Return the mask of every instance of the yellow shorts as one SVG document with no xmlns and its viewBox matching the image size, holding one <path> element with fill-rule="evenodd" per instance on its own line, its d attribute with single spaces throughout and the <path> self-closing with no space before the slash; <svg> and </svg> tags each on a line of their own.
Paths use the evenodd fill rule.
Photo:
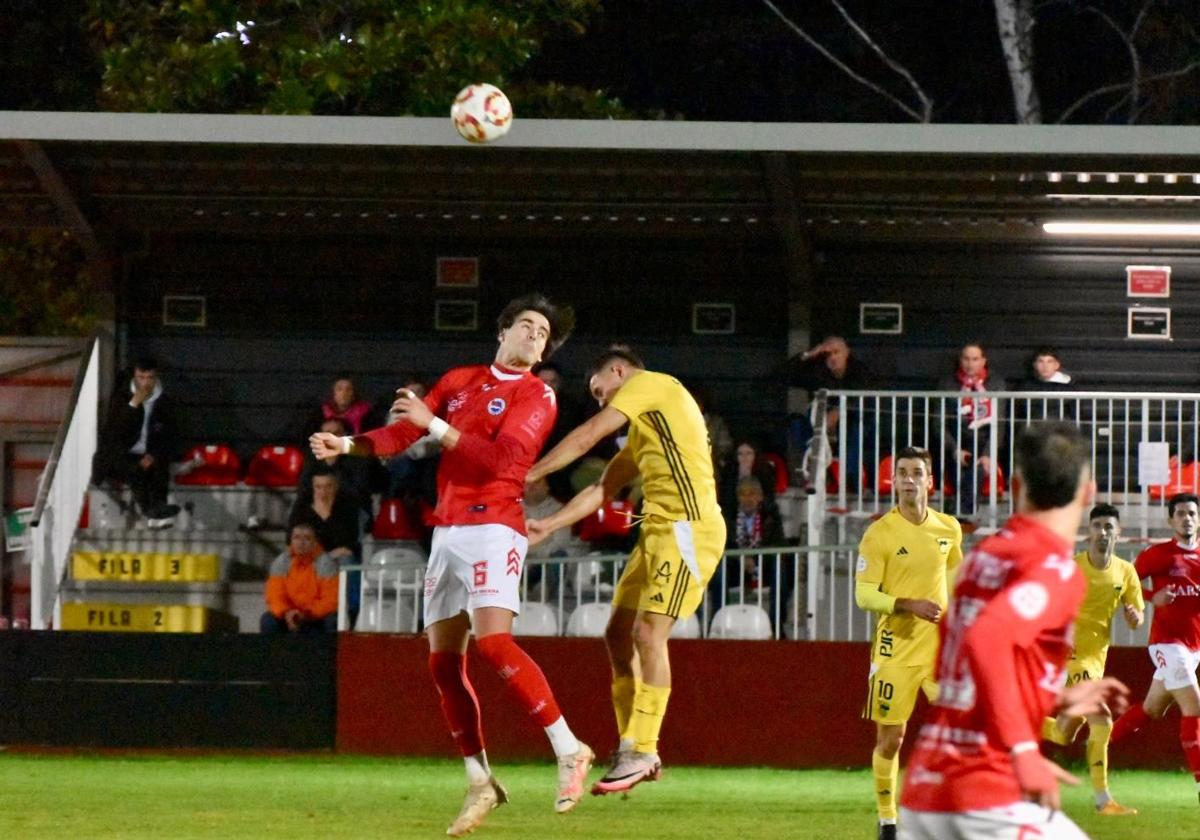
<svg viewBox="0 0 1200 840">
<path fill-rule="evenodd" d="M 677 619 L 687 618 L 694 613 L 701 603 L 708 583 L 723 557 L 726 535 L 725 523 L 722 518 L 692 521 L 673 521 L 649 515 L 642 521 L 639 540 L 614 590 L 613 605 L 618 607 L 668 615 Z"/>
<path fill-rule="evenodd" d="M 933 676 L 932 668 L 923 666 L 906 666 L 872 663 L 869 676 L 869 695 L 861 717 L 886 725 L 900 725 L 907 722 L 915 706 L 918 691 L 923 692 L 930 703 L 936 701 L 938 688 Z"/>
<path fill-rule="evenodd" d="M 1081 659 L 1072 658 L 1067 664 L 1067 678 L 1066 685 L 1070 686 L 1080 682 L 1100 679 L 1104 674 L 1106 662 L 1106 652 L 1105 654 Z"/>
</svg>

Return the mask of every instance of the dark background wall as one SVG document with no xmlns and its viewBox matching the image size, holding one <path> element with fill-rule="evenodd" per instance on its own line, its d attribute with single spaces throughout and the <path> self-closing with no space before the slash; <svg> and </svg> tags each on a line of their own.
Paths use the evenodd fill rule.
<svg viewBox="0 0 1200 840">
<path fill-rule="evenodd" d="M 593 355 L 615 339 L 630 342 L 645 355 L 648 364 L 708 389 L 718 411 L 736 428 L 756 432 L 779 423 L 786 391 L 773 372 L 783 362 L 787 334 L 786 283 L 772 249 L 738 242 L 650 242 L 590 239 L 544 242 L 325 240 L 241 240 L 234 238 L 156 240 L 130 262 L 120 300 L 129 353 L 153 352 L 165 366 L 167 382 L 185 408 L 185 435 L 193 441 L 232 441 L 244 450 L 296 436 L 296 416 L 323 395 L 339 371 L 353 372 L 368 398 L 382 398 L 394 392 L 397 372 L 416 369 L 433 379 L 455 364 L 490 362 L 495 352 L 495 318 L 508 299 L 535 289 L 574 305 L 579 316 L 576 335 L 556 357 L 577 400 L 586 400 L 585 370 Z M 208 328 L 197 329 L 161 326 L 163 294 L 202 294 L 208 298 Z M 693 302 L 733 302 L 737 308 L 737 333 L 728 337 L 691 334 Z M 479 289 L 448 290 L 434 288 L 437 256 L 479 256 L 481 280 Z M 438 299 L 478 301 L 480 329 L 470 333 L 433 331 L 434 305 Z"/>
<path fill-rule="evenodd" d="M 983 341 L 992 368 L 1006 380 L 1023 376 L 1033 349 L 1044 342 L 1060 347 L 1066 369 L 1088 390 L 1186 390 L 1200 387 L 1200 258 L 1170 253 L 1093 248 L 1086 251 L 1010 245 L 891 245 L 853 243 L 823 249 L 816 254 L 812 317 L 814 336 L 840 331 L 881 376 L 902 388 L 928 388 L 953 370 L 958 348 L 968 340 Z M 1173 342 L 1126 339 L 1128 305 L 1171 306 Z M 1126 298 L 1125 265 L 1159 264 L 1172 266 L 1170 299 Z M 857 336 L 860 302 L 896 302 L 904 304 L 904 334 L 900 336 Z"/>
</svg>

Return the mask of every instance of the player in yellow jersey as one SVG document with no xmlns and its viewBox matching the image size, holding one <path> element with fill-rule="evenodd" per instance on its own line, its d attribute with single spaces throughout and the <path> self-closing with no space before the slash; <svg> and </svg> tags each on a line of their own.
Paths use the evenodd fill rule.
<svg viewBox="0 0 1200 840">
<path fill-rule="evenodd" d="M 899 767 L 898 753 L 919 691 L 931 702 L 936 698 L 935 672 L 939 641 L 937 624 L 947 604 L 950 577 L 962 560 L 961 527 L 955 519 L 928 507 L 928 497 L 932 484 L 932 460 L 928 450 L 906 446 L 894 456 L 894 482 L 899 504 L 867 528 L 859 545 L 855 592 L 858 607 L 878 614 L 869 675 L 869 695 L 862 717 L 876 722 L 876 744 L 872 759 L 881 840 L 893 840 L 897 835 L 897 791 Z"/>
<path fill-rule="evenodd" d="M 668 375 L 645 370 L 644 364 L 627 346 L 616 345 L 597 358 L 588 386 L 602 410 L 573 431 L 529 471 L 527 482 L 536 480 L 576 460 L 600 440 L 629 424 L 628 443 L 609 463 L 599 481 L 583 490 L 550 518 L 526 522 L 531 546 L 558 528 L 572 524 L 597 509 L 640 474 L 643 484 L 643 515 L 638 542 L 614 591 L 613 609 L 605 637 L 613 672 L 612 697 L 621 741 L 607 774 L 591 788 L 593 795 L 625 791 L 642 781 L 657 780 L 662 769 L 656 746 L 671 687 L 667 642 L 674 621 L 691 616 L 700 604 L 708 582 L 723 556 L 726 528 L 717 501 L 710 446 L 704 419 L 696 402 L 678 380 Z"/>
<path fill-rule="evenodd" d="M 1074 626 L 1074 650 L 1067 669 L 1067 686 L 1083 681 L 1100 679 L 1103 675 L 1111 636 L 1112 620 L 1119 608 L 1129 628 L 1135 629 L 1143 622 L 1144 602 L 1140 580 L 1133 564 L 1115 555 L 1115 549 L 1120 533 L 1119 510 L 1111 504 L 1098 504 L 1090 511 L 1088 549 L 1077 554 L 1075 559 L 1087 581 L 1087 591 Z M 1134 815 L 1138 811 L 1118 804 L 1108 791 L 1108 748 L 1113 725 L 1111 713 L 1105 706 L 1100 713 L 1083 717 L 1046 718 L 1042 734 L 1045 739 L 1064 745 L 1073 742 L 1085 720 L 1089 727 L 1086 755 L 1098 812 L 1110 816 Z"/>
</svg>

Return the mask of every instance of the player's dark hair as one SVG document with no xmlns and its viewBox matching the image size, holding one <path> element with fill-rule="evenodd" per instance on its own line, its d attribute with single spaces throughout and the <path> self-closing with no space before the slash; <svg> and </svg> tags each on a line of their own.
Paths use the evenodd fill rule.
<svg viewBox="0 0 1200 840">
<path fill-rule="evenodd" d="M 550 333 L 543 356 L 543 360 L 549 358 L 569 337 L 575 326 L 575 315 L 572 307 L 554 304 L 545 296 L 539 293 L 533 293 L 511 300 L 501 312 L 497 320 L 498 330 L 503 331 L 512 327 L 520 313 L 526 311 L 535 311 L 544 316 L 549 323 Z"/>
<path fill-rule="evenodd" d="M 137 358 L 134 364 L 134 369 L 138 371 L 148 372 L 153 371 L 158 371 L 159 367 L 157 359 L 154 356 L 144 355 Z"/>
<path fill-rule="evenodd" d="M 1042 345 L 1035 349 L 1033 357 L 1035 361 L 1038 357 L 1048 356 L 1053 358 L 1061 363 L 1061 358 L 1059 352 L 1055 347 L 1048 345 Z"/>
<path fill-rule="evenodd" d="M 924 462 L 929 473 L 932 473 L 933 465 L 931 453 L 927 449 L 911 446 L 907 446 L 902 448 L 895 453 L 893 463 L 898 466 L 901 459 L 918 459 Z"/>
<path fill-rule="evenodd" d="M 1170 517 L 1174 515 L 1175 510 L 1178 505 L 1186 503 L 1193 503 L 1200 506 L 1200 497 L 1192 493 L 1181 493 L 1171 496 L 1168 500 L 1168 516 Z"/>
<path fill-rule="evenodd" d="M 323 476 L 332 476 L 336 479 L 340 478 L 337 471 L 331 466 L 323 461 L 318 461 L 313 467 L 310 473 L 310 479 Z"/>
<path fill-rule="evenodd" d="M 1022 480 L 1025 494 L 1036 510 L 1047 510 L 1065 506 L 1073 500 L 1090 464 L 1090 450 L 1076 425 L 1064 422 L 1034 422 L 1021 431 L 1015 447 L 1015 461 Z"/>
<path fill-rule="evenodd" d="M 613 344 L 594 359 L 589 371 L 589 378 L 602 370 L 614 361 L 619 360 L 641 370 L 645 370 L 645 364 L 639 355 L 626 344 Z"/>
<path fill-rule="evenodd" d="M 1119 521 L 1120 517 L 1119 511 L 1117 507 L 1108 503 L 1099 503 L 1092 508 L 1089 514 L 1089 521 L 1099 518 L 1111 517 Z"/>
</svg>

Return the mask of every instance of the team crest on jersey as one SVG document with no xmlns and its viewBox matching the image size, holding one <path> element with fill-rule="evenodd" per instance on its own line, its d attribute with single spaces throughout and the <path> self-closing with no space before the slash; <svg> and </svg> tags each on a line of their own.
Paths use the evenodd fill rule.
<svg viewBox="0 0 1200 840">
<path fill-rule="evenodd" d="M 502 398 L 497 397 L 488 402 L 487 409 L 488 413 L 493 416 L 497 416 L 504 412 L 506 408 L 506 401 Z"/>
<path fill-rule="evenodd" d="M 937 542 L 940 554 L 947 554 L 951 545 L 951 539 L 947 538 L 938 538 Z"/>
</svg>

